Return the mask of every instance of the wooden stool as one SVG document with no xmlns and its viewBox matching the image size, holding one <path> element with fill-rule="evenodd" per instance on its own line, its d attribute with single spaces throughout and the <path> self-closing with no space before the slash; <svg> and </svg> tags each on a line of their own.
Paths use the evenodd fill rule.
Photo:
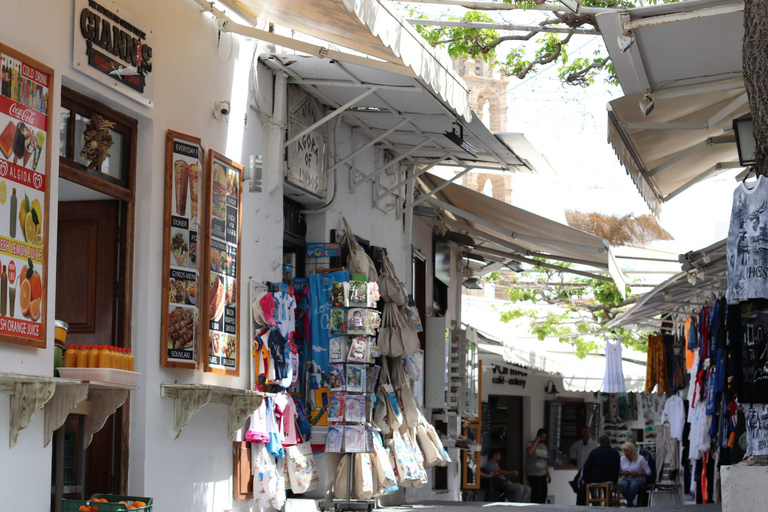
<svg viewBox="0 0 768 512">
<path fill-rule="evenodd" d="M 619 502 L 616 488 L 616 484 L 609 482 L 605 483 L 587 484 L 586 492 L 587 506 L 593 506 L 598 503 L 601 506 L 617 506 Z M 599 497 L 593 498 L 591 491 L 593 489 L 597 491 Z"/>
</svg>

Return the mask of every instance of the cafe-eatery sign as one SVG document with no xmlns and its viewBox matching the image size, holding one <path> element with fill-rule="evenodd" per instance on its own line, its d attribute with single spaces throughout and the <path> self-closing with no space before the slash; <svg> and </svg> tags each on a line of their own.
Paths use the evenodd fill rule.
<svg viewBox="0 0 768 512">
<path fill-rule="evenodd" d="M 153 107 L 153 81 L 152 70 L 153 60 L 152 31 L 145 23 L 121 6 L 111 0 L 75 0 L 73 62 L 75 68 L 84 73 L 149 107 Z"/>
<path fill-rule="evenodd" d="M 527 377 L 528 374 L 516 368 L 493 364 L 492 367 L 492 372 L 493 376 L 492 381 L 495 384 L 499 384 L 513 386 L 520 386 L 525 389 L 526 384 L 526 380 L 518 377 Z"/>
</svg>

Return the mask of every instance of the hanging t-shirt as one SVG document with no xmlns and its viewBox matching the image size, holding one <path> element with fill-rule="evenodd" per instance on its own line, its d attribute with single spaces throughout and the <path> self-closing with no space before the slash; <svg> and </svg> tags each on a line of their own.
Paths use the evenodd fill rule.
<svg viewBox="0 0 768 512">
<path fill-rule="evenodd" d="M 768 310 L 768 301 L 751 301 L 730 307 L 728 312 L 730 349 L 733 360 L 733 368 L 742 370 L 734 372 L 736 388 L 740 403 L 768 403 Z"/>
<path fill-rule="evenodd" d="M 729 305 L 755 298 L 768 298 L 768 265 L 765 264 L 768 253 L 768 181 L 762 175 L 752 184 L 742 183 L 734 190 L 731 217 L 727 245 L 727 266 L 728 286 L 726 296 Z"/>
<path fill-rule="evenodd" d="M 291 295 L 283 291 L 272 293 L 275 305 L 275 320 L 282 335 L 289 341 L 293 339 L 295 328 L 295 317 L 296 301 Z"/>
</svg>

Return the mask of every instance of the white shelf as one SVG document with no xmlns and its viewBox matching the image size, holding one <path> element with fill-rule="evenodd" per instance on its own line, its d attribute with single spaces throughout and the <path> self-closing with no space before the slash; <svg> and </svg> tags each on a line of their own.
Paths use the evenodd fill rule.
<svg viewBox="0 0 768 512">
<path fill-rule="evenodd" d="M 183 428 L 187 426 L 194 415 L 210 402 L 228 405 L 228 434 L 230 443 L 234 440 L 235 434 L 244 424 L 249 415 L 259 408 L 265 396 L 274 396 L 272 394 L 240 389 L 198 384 L 161 384 L 161 396 L 174 399 L 174 440 L 178 439 Z"/>
<path fill-rule="evenodd" d="M 103 428 L 106 421 L 127 400 L 129 392 L 137 387 L 116 384 L 41 376 L 33 376 L 11 373 L 0 373 L 0 393 L 10 394 L 10 448 L 14 447 L 21 431 L 28 427 L 34 414 L 43 408 L 45 413 L 44 447 L 49 444 L 55 431 L 63 425 L 68 415 L 86 402 L 89 406 L 83 411 L 86 416 L 84 446 L 88 447 L 94 434 Z"/>
</svg>

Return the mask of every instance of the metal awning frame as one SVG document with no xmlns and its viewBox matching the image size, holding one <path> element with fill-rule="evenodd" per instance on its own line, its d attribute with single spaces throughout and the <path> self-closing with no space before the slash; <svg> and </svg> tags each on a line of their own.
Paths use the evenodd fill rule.
<svg viewBox="0 0 768 512">
<path fill-rule="evenodd" d="M 443 137 L 443 133 L 425 132 L 413 122 L 423 116 L 433 120 L 436 116 L 427 116 L 400 111 L 378 94 L 379 90 L 395 90 L 405 93 L 423 93 L 429 90 L 422 86 L 390 86 L 364 82 L 340 62 L 332 62 L 346 75 L 350 77 L 350 81 L 304 79 L 297 74 L 276 55 L 270 55 L 271 61 L 292 78 L 291 83 L 301 86 L 310 94 L 319 98 L 334 109 L 321 119 L 284 143 L 284 147 L 310 131 L 334 119 L 339 115 L 353 119 L 356 126 L 371 139 L 329 168 L 330 172 L 343 165 L 363 151 L 379 143 L 388 149 L 397 153 L 396 157 L 368 174 L 364 174 L 357 170 L 350 181 L 350 192 L 354 193 L 358 186 L 369 181 L 375 185 L 373 201 L 374 208 L 387 196 L 399 197 L 398 193 L 402 187 L 416 178 L 412 176 L 385 190 L 378 190 L 377 177 L 393 166 L 402 163 L 413 165 L 424 160 L 412 157 L 413 153 L 424 147 L 433 148 L 446 153 L 436 161 L 452 160 L 454 164 L 465 168 L 464 174 L 476 166 L 474 162 L 464 162 L 458 155 L 458 151 L 448 150 L 438 142 L 438 137 Z M 365 88 L 364 92 L 345 104 L 338 104 L 321 91 L 318 86 L 330 86 Z M 362 118 L 369 115 L 387 115 L 398 122 L 388 129 L 373 128 L 364 122 Z M 363 109 L 357 110 L 357 103 L 369 96 L 374 96 L 388 108 L 389 112 L 376 112 Z M 413 134 L 423 138 L 413 146 L 405 146 L 388 141 L 388 136 L 396 133 Z M 499 155 L 477 138 L 478 142 L 497 163 L 481 162 L 481 166 L 506 171 L 508 167 Z M 436 117 L 444 116 L 447 121 L 462 123 L 464 122 L 437 98 L 434 98 L 444 112 Z M 428 169 L 438 164 L 434 160 L 428 163 Z"/>
</svg>

